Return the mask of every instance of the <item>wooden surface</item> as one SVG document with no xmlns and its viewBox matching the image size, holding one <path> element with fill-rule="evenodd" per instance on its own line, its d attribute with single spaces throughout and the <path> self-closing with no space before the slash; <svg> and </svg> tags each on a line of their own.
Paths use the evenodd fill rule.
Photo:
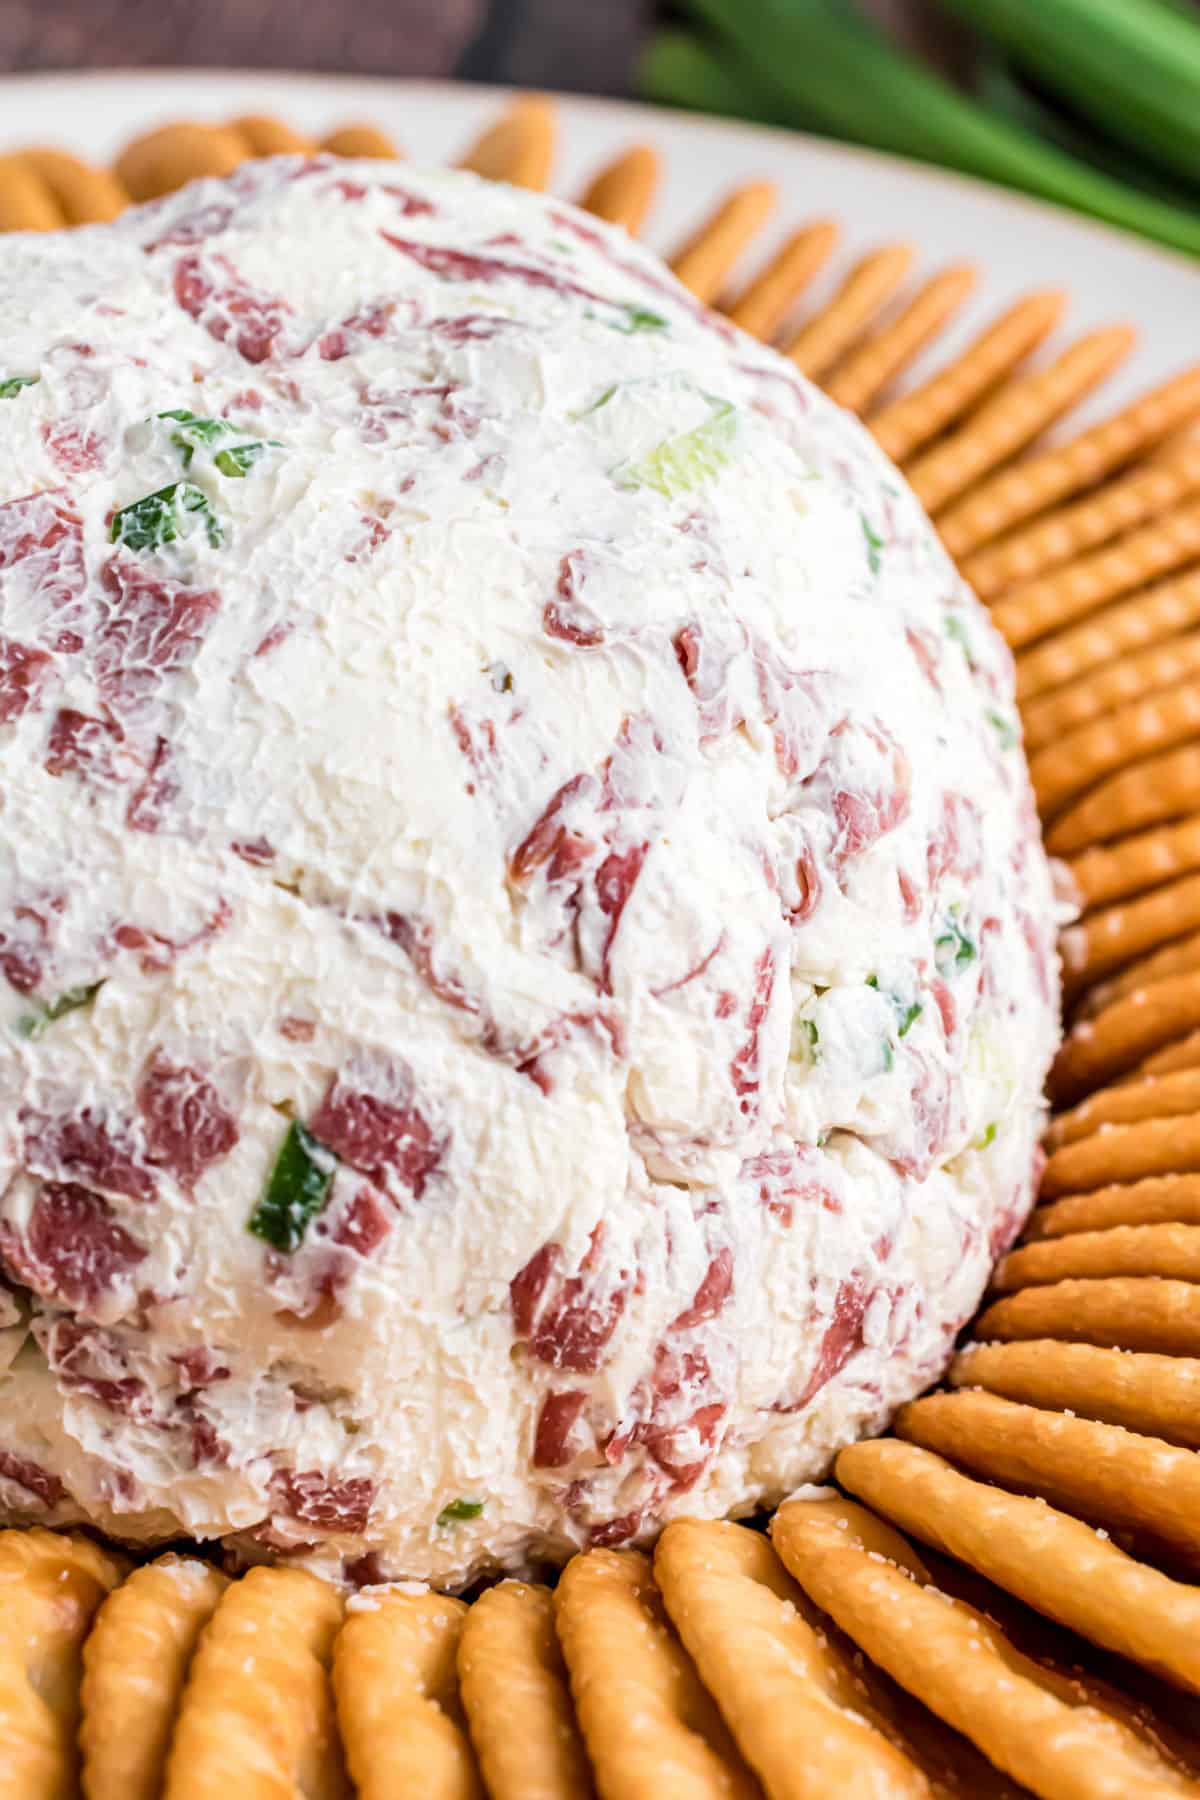
<svg viewBox="0 0 1200 1800">
<path fill-rule="evenodd" d="M 0 71 L 147 66 L 255 67 L 432 77 L 453 76 L 518 85 L 615 94 L 630 92 L 637 49 L 660 11 L 651 0 L 0 0 Z M 910 42 L 942 63 L 954 64 L 956 39 L 928 0 L 865 0 L 867 6 Z"/>
</svg>

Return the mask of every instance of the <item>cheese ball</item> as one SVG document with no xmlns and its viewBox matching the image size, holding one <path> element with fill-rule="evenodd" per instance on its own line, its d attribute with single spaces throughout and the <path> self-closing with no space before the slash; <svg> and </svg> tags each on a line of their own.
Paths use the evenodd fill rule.
<svg viewBox="0 0 1200 1800">
<path fill-rule="evenodd" d="M 1058 1034 L 1056 908 L 1021 749 L 1010 658 L 905 485 L 863 431 L 777 356 L 695 302 L 646 249 L 555 199 L 399 165 L 279 158 L 191 188 L 103 227 L 4 240 L 0 346 L 0 1516 L 95 1525 L 123 1541 L 223 1540 L 230 1561 L 293 1560 L 353 1582 L 415 1578 L 453 1589 L 484 1572 L 560 1561 L 578 1547 L 646 1542 L 673 1515 L 743 1515 L 780 1499 L 935 1378 L 1032 1201 L 1044 1077 Z"/>
</svg>

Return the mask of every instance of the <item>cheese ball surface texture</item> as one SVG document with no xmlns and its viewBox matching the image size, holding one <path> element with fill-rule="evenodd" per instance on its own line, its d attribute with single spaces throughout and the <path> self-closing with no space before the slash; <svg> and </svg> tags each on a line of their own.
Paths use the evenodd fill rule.
<svg viewBox="0 0 1200 1800">
<path fill-rule="evenodd" d="M 647 251 L 567 205 L 449 173 L 283 158 L 189 189 L 106 227 L 4 240 L 0 318 L 0 1516 L 87 1522 L 134 1541 L 225 1538 L 235 1559 L 288 1558 L 351 1580 L 414 1578 L 441 1584 L 648 1537 L 671 1515 L 745 1513 L 826 1472 L 833 1454 L 933 1380 L 1031 1202 L 1043 1078 L 1058 1033 L 1054 903 L 1019 740 L 1009 658 L 902 482 L 861 430 L 771 352 L 694 303 Z"/>
</svg>

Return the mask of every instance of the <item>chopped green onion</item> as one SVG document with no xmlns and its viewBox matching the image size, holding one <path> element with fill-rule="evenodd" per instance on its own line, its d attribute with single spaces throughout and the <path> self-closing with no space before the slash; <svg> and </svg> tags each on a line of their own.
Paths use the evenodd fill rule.
<svg viewBox="0 0 1200 1800">
<path fill-rule="evenodd" d="M 729 462 L 738 424 L 736 408 L 729 401 L 708 397 L 712 412 L 707 420 L 690 430 L 667 439 L 638 461 L 621 465 L 614 473 L 615 484 L 624 489 L 651 488 L 668 499 L 689 492 L 716 476 Z"/>
<path fill-rule="evenodd" d="M 798 1015 L 793 1021 L 792 1044 L 791 1048 L 793 1057 L 805 1056 L 807 1060 L 816 1062 L 819 1058 L 819 1029 L 815 1021 Z"/>
<path fill-rule="evenodd" d="M 437 1526 L 444 1529 L 458 1523 L 475 1519 L 483 1513 L 485 1506 L 485 1501 L 474 1501 L 463 1498 L 458 1498 L 445 1506 L 437 1516 Z"/>
<path fill-rule="evenodd" d="M 1012 720 L 994 709 L 988 709 L 986 717 L 996 732 L 1001 748 L 1006 750 L 1015 748 L 1019 742 L 1019 733 Z"/>
<path fill-rule="evenodd" d="M 996 1122 L 992 1121 L 988 1124 L 983 1132 L 971 1142 L 970 1148 L 980 1151 L 987 1149 L 995 1139 L 998 1127 Z"/>
<path fill-rule="evenodd" d="M 613 323 L 613 328 L 627 335 L 645 331 L 668 331 L 670 322 L 663 316 L 652 310 L 633 304 L 626 304 L 624 308 L 626 316 L 626 323 Z"/>
<path fill-rule="evenodd" d="M 224 534 L 207 497 L 200 488 L 191 483 L 175 482 L 118 511 L 113 518 L 110 534 L 111 542 L 122 544 L 134 551 L 157 549 L 178 539 L 189 515 L 197 516 L 203 523 L 210 545 L 216 548 L 222 543 Z"/>
<path fill-rule="evenodd" d="M 970 637 L 961 618 L 952 612 L 944 617 L 944 629 L 946 636 L 959 645 L 963 652 L 969 666 L 973 671 L 976 666 Z"/>
<path fill-rule="evenodd" d="M 293 1253 L 303 1243 L 308 1224 L 324 1208 L 337 1164 L 337 1157 L 298 1122 L 293 1122 L 288 1129 L 263 1193 L 248 1223 L 248 1230 L 282 1252 Z"/>
<path fill-rule="evenodd" d="M 264 455 L 268 446 L 262 442 L 249 442 L 244 444 L 221 450 L 214 458 L 214 465 L 220 473 L 231 478 L 244 478 L 257 461 Z"/>
<path fill-rule="evenodd" d="M 898 1037 L 903 1038 L 923 1012 L 923 1004 L 919 1002 L 914 1002 L 899 1012 Z"/>
<path fill-rule="evenodd" d="M 878 576 L 881 566 L 881 552 L 884 547 L 884 541 L 874 530 L 865 514 L 860 514 L 860 520 L 867 547 L 867 559 L 871 574 Z"/>
<path fill-rule="evenodd" d="M 36 375 L 28 376 L 19 375 L 0 379 L 0 399 L 15 399 L 21 390 L 38 383 L 40 377 Z"/>
<path fill-rule="evenodd" d="M 93 983 L 80 985 L 67 990 L 36 1014 L 23 1016 L 17 1021 L 16 1030 L 21 1037 L 30 1040 L 40 1037 L 50 1024 L 75 1011 L 89 1006 L 105 983 L 103 979 Z"/>
<path fill-rule="evenodd" d="M 935 962 L 940 974 L 945 975 L 964 968 L 974 961 L 977 954 L 977 945 L 963 930 L 954 917 L 949 917 L 946 922 L 946 928 L 935 940 Z"/>
</svg>

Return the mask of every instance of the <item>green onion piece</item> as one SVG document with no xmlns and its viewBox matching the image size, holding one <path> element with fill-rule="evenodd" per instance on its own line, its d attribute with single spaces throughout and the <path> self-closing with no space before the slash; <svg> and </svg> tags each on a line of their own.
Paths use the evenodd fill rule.
<svg viewBox="0 0 1200 1800">
<path fill-rule="evenodd" d="M 998 1127 L 996 1121 L 991 1121 L 976 1139 L 972 1140 L 970 1148 L 980 1151 L 987 1149 L 995 1139 Z"/>
<path fill-rule="evenodd" d="M 973 962 L 978 952 L 976 944 L 963 930 L 956 920 L 952 917 L 947 919 L 945 931 L 935 939 L 935 963 L 942 976 L 963 969 Z"/>
<path fill-rule="evenodd" d="M 1006 750 L 1015 748 L 1019 742 L 1019 733 L 1011 719 L 996 710 L 988 709 L 986 717 L 996 732 L 1001 748 Z"/>
<path fill-rule="evenodd" d="M 0 379 L 0 399 L 11 399 L 16 398 L 20 391 L 25 388 L 37 384 L 40 378 L 38 375 L 26 376 L 19 375 Z"/>
<path fill-rule="evenodd" d="M 871 574 L 878 576 L 881 566 L 881 553 L 884 547 L 884 540 L 875 531 L 865 514 L 860 514 L 860 520 L 867 548 L 867 559 Z"/>
<path fill-rule="evenodd" d="M 899 1018 L 898 1035 L 900 1039 L 904 1037 L 923 1011 L 923 1003 L 914 1001 L 912 1004 L 899 1010 Z"/>
<path fill-rule="evenodd" d="M 113 518 L 110 534 L 111 542 L 122 544 L 134 551 L 157 549 L 178 539 L 187 515 L 197 515 L 203 523 L 210 545 L 216 548 L 222 543 L 224 534 L 207 497 L 201 489 L 191 483 L 177 482 L 154 492 L 118 511 Z"/>
<path fill-rule="evenodd" d="M 615 484 L 624 489 L 650 488 L 667 498 L 690 492 L 716 476 L 729 463 L 738 425 L 736 408 L 728 401 L 709 397 L 712 412 L 707 420 L 690 430 L 667 439 L 638 461 L 621 465 L 614 473 Z"/>
<path fill-rule="evenodd" d="M 668 331 L 670 322 L 663 316 L 649 309 L 633 304 L 625 304 L 624 309 L 626 316 L 626 323 L 614 322 L 612 328 L 626 335 L 644 331 Z"/>
<path fill-rule="evenodd" d="M 251 442 L 221 450 L 214 458 L 214 466 L 224 475 L 231 478 L 243 478 L 266 451 L 267 445 L 262 442 Z"/>
<path fill-rule="evenodd" d="M 485 1501 L 474 1501 L 463 1498 L 457 1498 L 442 1509 L 437 1518 L 437 1526 L 444 1529 L 455 1524 L 477 1518 L 484 1512 Z"/>
<path fill-rule="evenodd" d="M 970 638 L 965 625 L 958 615 L 951 613 L 944 617 L 944 629 L 946 636 L 959 645 L 963 652 L 969 666 L 973 671 L 977 666 L 973 652 Z"/>
<path fill-rule="evenodd" d="M 65 991 L 35 1015 L 26 1015 L 17 1020 L 16 1029 L 21 1037 L 31 1040 L 40 1037 L 49 1025 L 74 1011 L 82 1009 L 90 1005 L 104 984 L 105 980 L 101 979 L 93 983 L 79 985 Z"/>
<path fill-rule="evenodd" d="M 793 1020 L 792 1043 L 792 1055 L 799 1056 L 803 1051 L 807 1056 L 808 1060 L 815 1061 L 819 1059 L 819 1028 L 814 1020 L 798 1016 Z"/>
<path fill-rule="evenodd" d="M 301 1247 L 309 1222 L 325 1207 L 338 1158 L 297 1122 L 293 1122 L 288 1130 L 261 1198 L 248 1222 L 248 1230 L 280 1251 L 290 1253 Z"/>
</svg>

